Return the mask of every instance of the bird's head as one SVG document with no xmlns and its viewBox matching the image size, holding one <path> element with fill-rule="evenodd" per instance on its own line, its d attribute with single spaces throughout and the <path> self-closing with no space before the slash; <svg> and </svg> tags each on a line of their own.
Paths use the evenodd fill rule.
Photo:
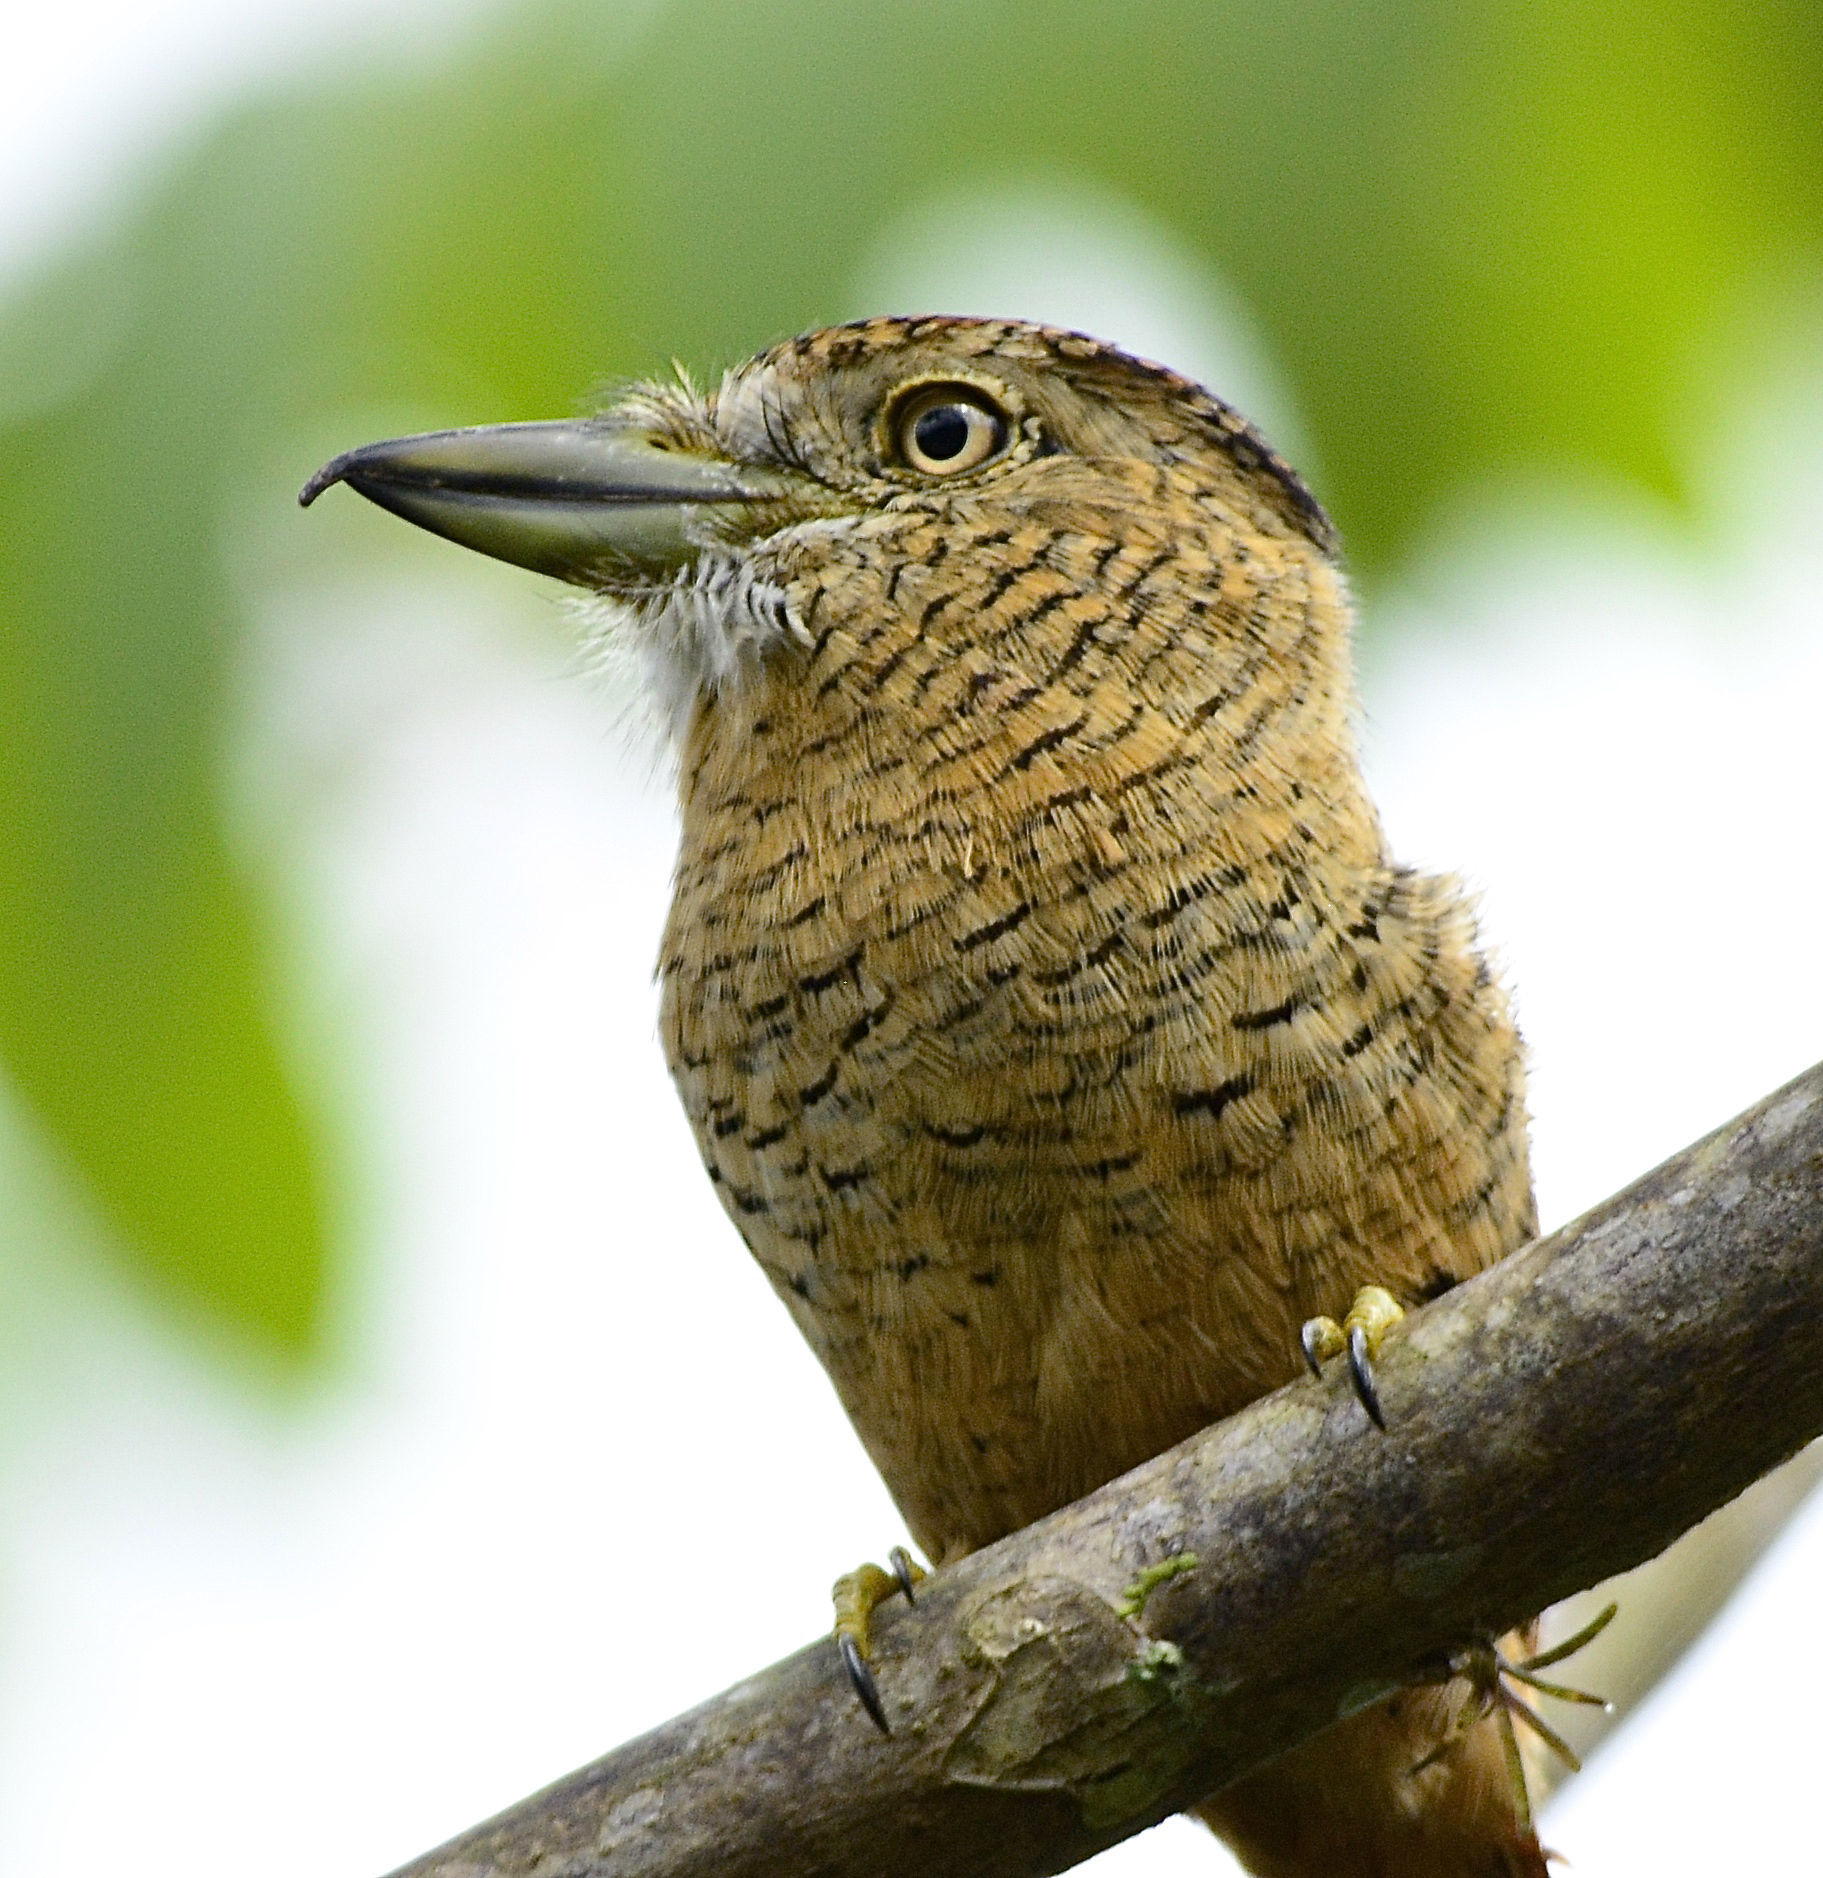
<svg viewBox="0 0 1823 1878">
<path fill-rule="evenodd" d="M 924 567 L 933 553 L 992 558 L 1020 530 L 1139 544 L 1185 538 L 1265 544 L 1274 557 L 1327 577 L 1334 544 L 1327 517 L 1296 474 L 1240 415 L 1188 379 L 1073 332 L 1005 320 L 882 317 L 811 333 L 761 353 L 702 394 L 684 380 L 636 385 L 595 417 L 432 432 L 355 449 L 327 464 L 300 493 L 306 506 L 337 481 L 431 532 L 606 596 L 625 631 L 649 643 L 683 708 L 773 652 L 816 644 L 815 599 L 840 586 L 851 610 L 892 611 L 907 560 Z M 966 636 L 967 617 L 954 617 L 945 631 Z"/>
</svg>

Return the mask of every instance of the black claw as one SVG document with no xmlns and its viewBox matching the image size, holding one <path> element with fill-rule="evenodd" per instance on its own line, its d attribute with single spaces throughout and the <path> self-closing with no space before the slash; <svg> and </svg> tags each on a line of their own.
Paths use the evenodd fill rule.
<svg viewBox="0 0 1823 1878">
<path fill-rule="evenodd" d="M 1300 1334 L 1300 1343 L 1311 1374 L 1320 1380 L 1322 1375 L 1321 1363 L 1316 1348 L 1316 1323 L 1314 1319 L 1305 1324 Z"/>
<path fill-rule="evenodd" d="M 1347 1349 L 1350 1371 L 1355 1393 L 1374 1424 L 1384 1432 L 1387 1424 L 1376 1390 L 1365 1330 L 1358 1326 L 1349 1333 Z"/>
<path fill-rule="evenodd" d="M 909 1605 L 915 1605 L 913 1566 L 912 1559 L 904 1546 L 894 1546 L 887 1555 L 900 1589 Z"/>
<path fill-rule="evenodd" d="M 858 1645 L 852 1637 L 844 1633 L 837 1637 L 839 1651 L 853 1690 L 869 1716 L 883 1734 L 890 1737 L 891 1730 L 872 1671 L 861 1655 Z"/>
</svg>

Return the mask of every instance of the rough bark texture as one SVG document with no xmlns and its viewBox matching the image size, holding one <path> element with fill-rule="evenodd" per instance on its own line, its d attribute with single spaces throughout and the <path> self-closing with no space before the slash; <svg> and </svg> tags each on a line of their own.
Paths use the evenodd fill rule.
<svg viewBox="0 0 1823 1878">
<path fill-rule="evenodd" d="M 1639 1563 L 1823 1430 L 1823 1065 L 1601 1206 L 1416 1314 L 1390 1338 L 1378 1366 L 1390 1432 L 1371 1427 L 1339 1371 L 1290 1387 L 930 1581 L 913 1611 L 893 1603 L 880 1613 L 878 1677 L 896 1733 L 884 1740 L 861 1715 L 829 1643 L 820 1641 L 406 1867 L 400 1878 L 633 1878 L 633 1874 L 974 1877 L 1055 1872 L 1168 1815 L 1430 1666 L 1470 1636 L 1499 1631 L 1571 1592 Z M 1146 1568 L 1191 1552 L 1197 1565 L 1155 1588 L 1136 1621 L 1117 1613 L 1125 1591 Z"/>
</svg>

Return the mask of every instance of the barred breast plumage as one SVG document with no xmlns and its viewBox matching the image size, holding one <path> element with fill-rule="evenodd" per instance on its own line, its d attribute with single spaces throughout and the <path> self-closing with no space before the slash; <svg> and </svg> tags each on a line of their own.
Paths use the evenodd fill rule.
<svg viewBox="0 0 1823 1878">
<path fill-rule="evenodd" d="M 1428 1296 L 1531 1233 L 1519 1045 L 1457 888 L 1391 863 L 1354 759 L 1347 599 L 1314 508 L 1269 457 L 1239 463 L 1199 394 L 1097 347 L 1061 358 L 1069 391 L 1151 421 L 1153 458 L 1035 458 L 1016 495 L 904 494 L 856 528 L 782 545 L 770 573 L 801 633 L 698 705 L 681 758 L 682 848 L 662 963 L 665 1044 L 711 1174 L 736 1224 L 817 1351 L 922 1545 L 941 1558 L 1000 1536 L 1202 1426 L 1293 1373 L 1299 1322 L 1371 1279 Z M 793 400 L 825 365 L 816 341 L 762 359 L 731 389 L 798 422 Z M 903 325 L 824 337 L 820 348 L 914 346 Z M 969 328 L 962 357 L 994 359 L 999 333 Z"/>
</svg>

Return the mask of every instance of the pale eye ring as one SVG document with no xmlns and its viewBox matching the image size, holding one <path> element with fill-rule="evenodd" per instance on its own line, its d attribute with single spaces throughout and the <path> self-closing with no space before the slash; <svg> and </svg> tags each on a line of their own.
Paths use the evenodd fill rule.
<svg viewBox="0 0 1823 1878">
<path fill-rule="evenodd" d="M 953 476 L 978 467 L 1005 447 L 1009 430 L 1007 418 L 973 386 L 952 384 L 920 387 L 901 403 L 893 414 L 892 436 L 898 455 L 912 469 L 931 476 Z"/>
</svg>

